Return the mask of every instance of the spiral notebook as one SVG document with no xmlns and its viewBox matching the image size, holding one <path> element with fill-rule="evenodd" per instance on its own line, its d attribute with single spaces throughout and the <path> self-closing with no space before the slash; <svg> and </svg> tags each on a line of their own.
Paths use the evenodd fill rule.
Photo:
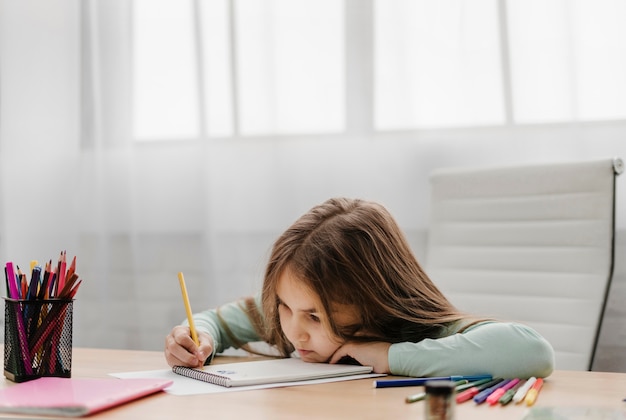
<svg viewBox="0 0 626 420">
<path fill-rule="evenodd" d="M 89 415 L 160 391 L 172 384 L 172 380 L 154 379 L 119 379 L 43 377 L 11 386 L 0 390 L 0 413 L 60 416 L 65 417 L 79 417 Z"/>
<path fill-rule="evenodd" d="M 172 368 L 174 373 L 202 381 L 226 387 L 231 387 L 256 385 L 285 382 L 291 382 L 372 373 L 372 366 L 367 366 L 340 364 L 310 363 L 294 358 L 286 359 L 277 359 L 213 365 L 205 366 L 201 369 L 178 366 Z"/>
</svg>

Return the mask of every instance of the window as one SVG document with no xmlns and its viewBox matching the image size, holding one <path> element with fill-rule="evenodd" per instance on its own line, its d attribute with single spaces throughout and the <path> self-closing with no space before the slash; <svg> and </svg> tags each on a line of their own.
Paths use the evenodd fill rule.
<svg viewBox="0 0 626 420">
<path fill-rule="evenodd" d="M 199 114 L 196 91 L 198 90 L 196 56 L 194 49 L 193 29 L 191 25 L 192 9 L 191 0 L 135 0 L 133 14 L 133 73 L 133 132 L 136 139 L 194 137 L 198 135 Z"/>
<path fill-rule="evenodd" d="M 621 17 L 626 15 L 626 3 L 619 0 L 550 0 L 516 0 L 508 2 L 508 16 L 514 113 L 516 122 L 529 123 L 584 121 L 626 118 L 626 57 L 626 30 Z"/>
<path fill-rule="evenodd" d="M 375 4 L 375 127 L 380 130 L 502 124 L 504 120 L 502 73 L 500 51 L 496 0 L 447 1 L 377 0 Z"/>
<path fill-rule="evenodd" d="M 336 132 L 344 130 L 345 98 L 343 3 L 335 0 L 240 0 L 233 2 L 226 0 L 199 0 L 197 11 L 190 0 L 136 0 L 133 12 L 134 74 L 134 134 L 137 139 L 187 137 Z"/>
<path fill-rule="evenodd" d="M 341 133 L 348 129 L 346 108 L 372 109 L 358 117 L 374 121 L 360 126 L 377 131 L 589 121 L 626 118 L 626 56 L 626 28 L 619 19 L 626 14 L 626 3 L 619 0 L 216 0 L 135 0 L 132 11 L 133 79 L 133 134 L 137 140 Z M 362 69 L 359 79 L 367 82 L 352 90 L 347 79 Z M 346 13 L 371 13 L 372 19 L 351 19 Z M 362 26 L 355 31 L 346 24 Z"/>
<path fill-rule="evenodd" d="M 626 3 L 618 0 L 510 0 L 506 1 L 492 0 L 375 0 L 376 95 L 375 114 L 377 129 L 414 129 L 434 127 L 588 121 L 626 118 L 626 50 L 625 45 L 626 29 L 620 20 L 626 13 Z M 507 106 L 511 111 L 507 118 Z"/>
</svg>

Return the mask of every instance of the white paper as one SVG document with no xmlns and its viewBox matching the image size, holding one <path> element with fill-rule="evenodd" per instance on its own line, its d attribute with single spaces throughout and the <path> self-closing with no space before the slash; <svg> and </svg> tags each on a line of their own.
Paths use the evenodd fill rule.
<svg viewBox="0 0 626 420">
<path fill-rule="evenodd" d="M 171 395 L 189 395 L 219 393 L 261 389 L 290 386 L 308 385 L 368 378 L 387 376 L 384 374 L 379 374 L 373 373 L 312 380 L 256 385 L 252 386 L 225 387 L 208 383 L 198 380 L 186 377 L 175 373 L 170 369 L 128 372 L 110 373 L 109 375 L 119 378 L 151 378 L 172 380 L 173 384 L 163 390 Z"/>
</svg>

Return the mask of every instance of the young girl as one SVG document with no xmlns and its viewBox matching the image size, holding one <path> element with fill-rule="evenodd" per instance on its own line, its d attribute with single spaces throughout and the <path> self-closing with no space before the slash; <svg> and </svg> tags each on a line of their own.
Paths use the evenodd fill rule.
<svg viewBox="0 0 626 420">
<path fill-rule="evenodd" d="M 534 330 L 521 324 L 474 318 L 457 310 L 436 287 L 418 263 L 397 223 L 382 205 L 361 200 L 335 198 L 313 208 L 301 217 L 277 239 L 273 247 L 260 296 L 227 304 L 216 310 L 209 310 L 193 315 L 201 345 L 194 344 L 187 325 L 176 326 L 166 338 L 165 356 L 169 365 L 199 366 L 209 363 L 214 355 L 230 347 L 249 349 L 247 343 L 264 341 L 275 347 L 283 357 L 296 356 L 307 362 L 338 363 L 347 360 L 374 367 L 374 372 L 408 376 L 430 376 L 484 374 L 508 378 L 546 377 L 553 371 L 554 355 L 551 345 Z"/>
</svg>

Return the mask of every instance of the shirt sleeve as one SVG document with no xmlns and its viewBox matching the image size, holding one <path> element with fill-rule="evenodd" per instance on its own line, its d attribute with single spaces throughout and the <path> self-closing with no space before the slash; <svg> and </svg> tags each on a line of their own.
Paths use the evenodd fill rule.
<svg viewBox="0 0 626 420">
<path fill-rule="evenodd" d="M 406 342 L 393 344 L 388 352 L 390 372 L 395 375 L 419 377 L 424 376 L 439 376 L 485 374 L 490 374 L 494 377 L 511 378 L 548 377 L 554 369 L 554 351 L 551 345 L 533 329 L 521 324 L 489 321 L 477 324 L 460 333 L 456 333 L 437 339 L 426 339 L 417 343 Z"/>
<path fill-rule="evenodd" d="M 260 338 L 245 310 L 245 302 L 243 299 L 226 304 L 219 307 L 219 313 L 223 322 L 220 322 L 218 315 L 218 309 L 210 309 L 193 315 L 194 323 L 197 330 L 208 333 L 214 339 L 214 352 L 208 360 L 209 362 L 215 354 L 220 353 L 229 348 L 238 348 L 238 344 L 233 342 L 226 331 L 226 327 L 229 329 L 233 336 L 237 338 L 241 344 L 259 341 Z M 260 294 L 254 297 L 255 305 L 261 314 Z M 188 325 L 187 320 L 183 320 L 183 325 Z"/>
</svg>

